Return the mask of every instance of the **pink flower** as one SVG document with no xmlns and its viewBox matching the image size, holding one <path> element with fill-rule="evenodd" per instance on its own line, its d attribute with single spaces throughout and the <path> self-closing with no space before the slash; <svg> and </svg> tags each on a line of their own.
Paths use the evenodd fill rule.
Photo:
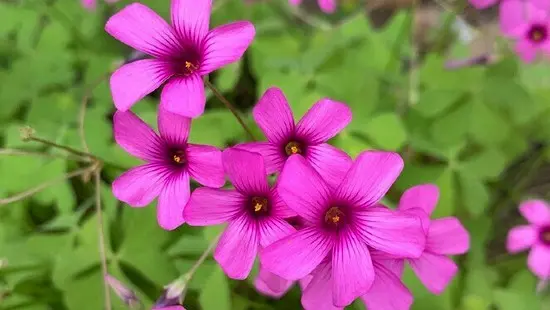
<svg viewBox="0 0 550 310">
<path fill-rule="evenodd" d="M 81 0 L 82 6 L 88 10 L 91 10 L 89 11 L 95 10 L 95 9 L 97 5 L 97 0 Z M 105 2 L 110 3 L 114 3 L 120 0 L 104 0 Z"/>
<path fill-rule="evenodd" d="M 331 186 L 338 185 L 352 163 L 351 158 L 344 152 L 326 143 L 331 138 L 339 132 L 351 121 L 352 113 L 348 106 L 341 103 L 327 99 L 320 100 L 310 109 L 296 125 L 295 124 L 292 112 L 282 91 L 277 88 L 271 88 L 266 91 L 253 110 L 254 119 L 267 137 L 268 142 L 254 142 L 241 144 L 236 147 L 256 152 L 263 155 L 268 173 L 280 172 L 287 158 L 294 154 L 301 154 Z"/>
<path fill-rule="evenodd" d="M 172 26 L 168 25 L 164 20 L 148 7 L 138 3 L 129 5 L 109 19 L 104 29 L 113 37 L 135 49 L 150 55 L 153 59 L 139 60 L 123 66 L 112 75 L 110 82 L 113 99 L 118 110 L 125 111 L 138 101 L 165 83 L 161 96 L 161 106 L 174 113 L 189 117 L 198 117 L 204 112 L 205 95 L 202 77 L 221 67 L 238 60 L 243 54 L 251 42 L 255 34 L 255 30 L 251 22 L 241 21 L 221 26 L 209 31 L 209 23 L 211 7 L 211 0 L 171 0 L 171 14 Z"/>
<path fill-rule="evenodd" d="M 401 257 L 418 257 L 424 249 L 425 237 L 419 217 L 405 213 L 399 213 L 375 205 L 386 193 L 400 173 L 403 167 L 403 161 L 397 153 L 368 151 L 360 154 L 347 173 L 339 186 L 331 188 L 302 156 L 290 156 L 279 178 L 278 189 L 279 194 L 289 207 L 305 220 L 306 227 L 272 244 L 262 251 L 260 255 L 262 265 L 269 271 L 288 280 L 301 279 L 312 272 L 313 279 L 304 293 L 314 284 L 327 285 L 326 275 L 331 275 L 332 304 L 338 307 L 344 307 L 360 296 L 368 292 L 374 280 L 374 271 L 369 247 Z M 322 262 L 327 260 L 332 271 L 328 272 Z"/>
<path fill-rule="evenodd" d="M 548 14 L 550 7 L 546 1 L 544 6 L 540 0 L 529 1 L 515 0 L 508 0 L 502 2 L 500 6 L 500 23 L 501 31 L 506 35 L 516 40 L 515 50 L 524 62 L 532 62 L 536 57 L 538 49 L 547 54 L 550 53 L 550 22 Z"/>
<path fill-rule="evenodd" d="M 515 253 L 531 248 L 530 252 L 528 256 L 528 267 L 535 275 L 542 279 L 547 279 L 550 275 L 550 211 L 549 207 L 544 201 L 538 200 L 531 200 L 522 203 L 519 208 L 521 214 L 529 223 L 529 225 L 523 225 L 512 228 L 509 232 L 507 240 L 507 250 L 511 253 Z"/>
<path fill-rule="evenodd" d="M 495 4 L 500 0 L 469 0 L 470 4 L 474 7 L 478 9 L 484 9 L 494 5 Z"/>
<path fill-rule="evenodd" d="M 116 142 L 130 154 L 147 162 L 146 164 L 133 168 L 119 176 L 113 183 L 113 193 L 116 198 L 134 207 L 142 207 L 148 205 L 158 196 L 157 215 L 158 222 L 161 227 L 168 230 L 175 229 L 183 223 L 182 212 L 190 196 L 190 176 L 204 186 L 221 187 L 225 182 L 221 159 L 221 151 L 212 146 L 192 144 L 187 142 L 191 123 L 191 119 L 160 109 L 158 119 L 159 136 L 146 124 L 130 111 L 125 112 L 117 111 L 114 116 L 114 134 Z"/>
<path fill-rule="evenodd" d="M 224 151 L 222 156 L 224 169 L 236 190 L 201 188 L 194 191 L 188 205 L 184 211 L 184 217 L 189 225 L 198 226 L 214 225 L 229 222 L 228 226 L 221 237 L 214 254 L 215 259 L 229 277 L 236 279 L 245 279 L 251 271 L 259 246 L 264 247 L 296 230 L 283 219 L 296 215 L 293 211 L 288 209 L 277 193 L 276 187 L 270 188 L 262 156 L 257 153 L 232 148 Z"/>
<path fill-rule="evenodd" d="M 317 0 L 318 4 L 320 8 L 323 12 L 328 14 L 330 13 L 334 13 L 336 9 L 336 0 Z M 294 6 L 300 5 L 302 1 L 303 0 L 289 0 L 289 3 Z"/>
<path fill-rule="evenodd" d="M 466 253 L 469 248 L 469 234 L 456 217 L 447 217 L 430 221 L 426 215 L 430 216 L 437 203 L 439 196 L 438 186 L 426 184 L 413 187 L 405 191 L 399 202 L 398 210 L 410 214 L 419 214 L 422 219 L 424 228 L 427 235 L 425 250 L 420 257 L 407 259 L 412 269 L 429 291 L 435 294 L 440 294 L 449 283 L 457 272 L 458 268 L 452 259 L 448 258 L 447 255 L 457 255 Z"/>
<path fill-rule="evenodd" d="M 269 297 L 276 298 L 280 298 L 288 292 L 296 282 L 296 281 L 287 280 L 272 273 L 267 270 L 260 265 L 259 273 L 257 277 L 254 282 L 255 289 L 262 294 Z M 311 276 L 307 276 L 300 280 L 299 283 L 302 290 L 305 288 L 311 279 Z"/>
</svg>

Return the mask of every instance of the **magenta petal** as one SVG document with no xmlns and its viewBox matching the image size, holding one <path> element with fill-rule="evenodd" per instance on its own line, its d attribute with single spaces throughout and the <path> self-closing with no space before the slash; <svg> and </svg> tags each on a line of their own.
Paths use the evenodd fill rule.
<svg viewBox="0 0 550 310">
<path fill-rule="evenodd" d="M 277 184 L 272 188 L 271 193 L 271 201 L 270 201 L 272 209 L 271 214 L 276 217 L 281 218 L 288 218 L 297 216 L 296 212 L 287 206 L 287 205 L 282 199 L 278 193 L 277 186 L 278 188 Z"/>
<path fill-rule="evenodd" d="M 297 231 L 291 225 L 282 219 L 273 217 L 271 217 L 258 221 L 260 237 L 260 243 L 261 247 L 266 247 L 279 240 L 290 235 Z"/>
<path fill-rule="evenodd" d="M 258 228 L 256 222 L 250 219 L 248 214 L 242 214 L 241 216 L 231 221 L 222 235 L 215 250 L 214 257 L 229 278 L 243 280 L 249 275 L 251 270 L 258 250 L 259 240 Z"/>
<path fill-rule="evenodd" d="M 382 264 L 375 261 L 373 264 L 376 276 L 373 284 L 370 290 L 365 294 L 361 298 L 369 310 L 409 310 L 413 302 L 413 297 L 411 293 L 401 281 L 400 278 Z"/>
<path fill-rule="evenodd" d="M 538 226 L 550 224 L 550 209 L 548 205 L 544 201 L 540 200 L 529 200 L 522 203 L 519 208 L 520 212 L 527 221 L 532 224 L 538 225 Z"/>
<path fill-rule="evenodd" d="M 306 159 L 328 184 L 333 188 L 339 186 L 348 171 L 351 167 L 353 162 L 351 158 L 345 152 L 326 143 L 318 145 L 310 146 L 307 149 Z"/>
<path fill-rule="evenodd" d="M 255 280 L 254 283 L 255 288 L 262 294 L 274 298 L 280 298 L 289 291 L 292 286 L 295 282 L 293 281 L 286 280 L 268 271 L 260 266 L 259 274 Z"/>
<path fill-rule="evenodd" d="M 138 3 L 132 3 L 124 8 L 109 19 L 105 26 L 105 31 L 118 40 L 135 49 L 155 57 L 170 57 L 177 53 L 180 48 L 176 35 L 170 26 L 157 14 L 145 5 Z"/>
<path fill-rule="evenodd" d="M 538 231 L 535 227 L 527 225 L 518 226 L 511 229 L 508 234 L 506 247 L 508 252 L 512 253 L 516 253 L 525 250 L 530 247 L 534 244 L 538 237 Z"/>
<path fill-rule="evenodd" d="M 309 222 L 317 224 L 322 217 L 325 210 L 329 202 L 330 193 L 329 186 L 323 181 L 321 177 L 306 161 L 301 155 L 293 155 L 288 159 L 278 180 L 277 190 L 282 199 L 284 200 L 288 207 L 295 211 L 299 215 Z"/>
<path fill-rule="evenodd" d="M 540 244 L 535 244 L 532 248 L 528 256 L 528 261 L 527 263 L 530 270 L 538 277 L 542 279 L 547 279 L 550 275 L 550 247 L 546 245 Z"/>
<path fill-rule="evenodd" d="M 333 286 L 331 261 L 321 263 L 313 272 L 311 280 L 307 283 L 303 289 L 303 293 L 301 301 L 303 307 L 307 310 L 331 310 L 344 309 L 341 307 L 337 307 L 333 305 Z"/>
<path fill-rule="evenodd" d="M 113 125 L 114 137 L 117 144 L 130 154 L 143 160 L 148 161 L 152 161 L 157 160 L 162 157 L 162 152 L 163 146 L 162 142 L 155 132 L 149 126 L 130 111 L 125 112 L 117 111 L 113 117 Z"/>
<path fill-rule="evenodd" d="M 199 44 L 206 35 L 208 33 L 212 2 L 211 0 L 171 0 L 171 18 L 173 27 L 182 40 L 191 40 L 195 44 Z"/>
<path fill-rule="evenodd" d="M 478 9 L 484 9 L 489 7 L 493 5 L 499 1 L 500 0 L 469 0 L 469 1 L 472 5 L 473 6 Z"/>
<path fill-rule="evenodd" d="M 158 119 L 157 117 L 158 127 L 159 131 L 162 138 L 172 146 L 181 146 L 186 144 L 190 130 L 191 124 L 191 119 L 187 117 L 182 116 L 178 114 L 173 113 L 161 108 L 158 112 Z"/>
<path fill-rule="evenodd" d="M 292 5 L 296 6 L 300 4 L 301 4 L 302 0 L 289 0 L 289 3 Z"/>
<path fill-rule="evenodd" d="M 432 221 L 430 225 L 426 243 L 426 250 L 436 254 L 453 255 L 463 254 L 468 251 L 470 245 L 469 234 L 457 218 L 453 217 L 448 217 L 435 220 Z"/>
<path fill-rule="evenodd" d="M 400 278 L 401 278 L 404 270 L 404 265 L 405 259 L 395 259 L 394 256 L 381 251 L 370 248 L 369 251 L 370 252 L 372 261 L 382 265 L 387 269 Z"/>
<path fill-rule="evenodd" d="M 203 114 L 206 100 L 203 79 L 197 74 L 184 77 L 175 77 L 169 80 L 167 84 L 165 85 L 161 94 L 161 103 L 162 107 L 169 111 L 186 117 L 195 118 Z"/>
<path fill-rule="evenodd" d="M 297 280 L 303 278 L 314 270 L 329 253 L 333 245 L 332 240 L 316 227 L 307 227 L 274 243 L 261 251 L 260 256 L 262 265 L 268 270 L 288 280 Z"/>
<path fill-rule="evenodd" d="M 265 194 L 269 193 L 269 186 L 262 156 L 258 153 L 254 153 L 239 149 L 234 148 L 230 148 L 223 151 L 222 157 L 223 165 L 225 171 L 234 187 L 241 193 L 253 195 Z"/>
<path fill-rule="evenodd" d="M 216 147 L 206 145 L 190 144 L 187 147 L 187 153 L 188 167 L 191 177 L 193 178 L 201 184 L 205 186 L 217 188 L 222 187 L 225 183 L 225 177 L 222 162 L 222 152 Z"/>
<path fill-rule="evenodd" d="M 114 103 L 117 109 L 121 111 L 126 111 L 131 108 L 134 104 L 159 87 L 172 76 L 172 71 L 167 63 L 164 61 L 153 59 L 140 60 L 124 65 L 118 69 L 111 75 L 110 82 L 111 91 Z"/>
<path fill-rule="evenodd" d="M 534 46 L 532 44 L 529 40 L 525 39 L 521 39 L 517 41 L 515 46 L 515 50 L 523 61 L 526 63 L 530 63 L 534 61 L 536 57 L 537 53 L 537 48 Z"/>
<path fill-rule="evenodd" d="M 166 230 L 174 230 L 185 222 L 182 213 L 189 199 L 190 191 L 189 174 L 185 171 L 177 175 L 173 175 L 167 179 L 158 199 L 157 210 L 157 218 L 159 226 Z"/>
<path fill-rule="evenodd" d="M 134 207 L 142 207 L 147 205 L 153 201 L 160 193 L 166 181 L 170 174 L 170 171 L 162 165 L 158 164 L 147 164 L 133 168 L 125 172 L 112 182 L 113 195 L 119 200 L 124 202 Z"/>
<path fill-rule="evenodd" d="M 526 2 L 518 0 L 506 0 L 501 3 L 499 7 L 499 13 L 500 27 L 502 32 L 506 35 L 513 37 L 519 37 L 523 35 L 526 30 L 527 26 Z"/>
<path fill-rule="evenodd" d="M 318 4 L 322 12 L 323 11 L 325 13 L 334 13 L 336 10 L 336 0 L 318 0 Z"/>
<path fill-rule="evenodd" d="M 398 153 L 377 151 L 365 151 L 359 155 L 339 187 L 336 195 L 341 199 L 357 206 L 371 206 L 380 200 L 386 193 L 400 174 L 404 164 L 402 159 Z"/>
<path fill-rule="evenodd" d="M 450 282 L 459 269 L 452 259 L 442 255 L 434 254 L 425 251 L 419 258 L 411 259 L 408 260 L 412 269 L 429 291 L 435 294 L 439 294 L 443 292 L 445 288 Z"/>
<path fill-rule="evenodd" d="M 273 144 L 269 142 L 249 142 L 236 145 L 235 148 L 246 150 L 250 152 L 254 152 L 258 153 L 262 155 L 264 159 L 264 163 L 266 167 L 266 173 L 270 174 L 281 171 L 284 164 L 286 160 L 286 156 L 284 155 L 282 150 L 278 146 Z"/>
<path fill-rule="evenodd" d="M 158 307 L 153 308 L 152 310 L 185 310 L 185 308 L 181 306 L 177 305 L 179 306 L 171 306 L 158 308 Z"/>
<path fill-rule="evenodd" d="M 183 211 L 183 216 L 185 220 L 189 225 L 198 226 L 217 225 L 234 219 L 243 213 L 243 207 L 247 199 L 235 190 L 215 189 L 206 187 L 202 187 L 195 190 L 192 194 L 188 204 Z"/>
<path fill-rule="evenodd" d="M 379 207 L 372 207 L 370 208 L 355 210 L 355 216 L 357 223 L 357 231 L 369 246 L 378 250 L 401 257 L 419 257 L 424 250 L 426 239 L 420 218 L 406 214 Z"/>
<path fill-rule="evenodd" d="M 352 303 L 358 297 L 368 292 L 373 283 L 375 276 L 368 247 L 352 230 L 346 230 L 341 232 L 338 242 L 335 244 L 332 255 L 333 297 L 333 305 L 340 307 L 344 307 Z"/>
<path fill-rule="evenodd" d="M 96 0 L 81 0 L 81 3 L 83 7 L 90 11 L 95 10 L 97 4 Z"/>
<path fill-rule="evenodd" d="M 278 88 L 272 88 L 267 89 L 253 109 L 253 115 L 256 122 L 266 136 L 268 140 L 274 144 L 278 145 L 282 143 L 286 143 L 293 133 L 295 128 L 293 115 L 288 104 L 288 102 L 283 92 Z"/>
<path fill-rule="evenodd" d="M 412 187 L 405 191 L 402 196 L 399 202 L 399 210 L 406 210 L 410 209 L 419 208 L 423 209 L 428 215 L 431 215 L 437 204 L 439 197 L 439 190 L 437 186 L 433 184 L 425 184 Z"/>
<path fill-rule="evenodd" d="M 352 116 L 351 109 L 346 105 L 342 103 L 328 99 L 323 99 L 315 103 L 301 119 L 296 126 L 296 134 L 307 141 L 311 144 L 319 144 L 327 141 L 336 135 L 351 122 Z"/>
<path fill-rule="evenodd" d="M 205 75 L 228 64 L 238 61 L 251 43 L 255 35 L 255 29 L 252 23 L 245 21 L 239 21 L 232 23 L 223 25 L 216 28 L 209 32 L 206 37 L 204 43 L 204 58 L 200 68 L 200 74 Z"/>
</svg>

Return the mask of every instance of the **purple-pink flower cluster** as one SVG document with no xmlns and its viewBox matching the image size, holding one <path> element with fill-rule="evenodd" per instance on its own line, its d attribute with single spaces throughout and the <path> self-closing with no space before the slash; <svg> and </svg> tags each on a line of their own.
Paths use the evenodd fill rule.
<svg viewBox="0 0 550 310">
<path fill-rule="evenodd" d="M 235 279 L 248 278 L 255 260 L 259 258 L 261 269 L 255 284 L 259 292 L 279 298 L 298 280 L 302 289 L 302 304 L 305 309 L 343 308 L 360 297 L 370 309 L 409 309 L 414 298 L 401 281 L 404 262 L 408 263 L 430 291 L 436 294 L 441 293 L 457 272 L 457 265 L 447 256 L 465 253 L 469 247 L 469 234 L 455 217 L 429 220 L 438 200 L 438 188 L 433 185 L 422 185 L 411 188 L 404 193 L 397 209 L 390 209 L 381 202 L 403 169 L 404 162 L 398 153 L 366 150 L 353 159 L 343 151 L 327 143 L 350 123 L 353 113 L 346 104 L 326 98 L 317 101 L 297 123 L 283 92 L 277 88 L 268 89 L 253 110 L 253 117 L 268 141 L 243 143 L 222 151 L 212 146 L 192 144 L 187 140 L 193 119 L 203 113 L 205 102 L 203 76 L 222 66 L 239 59 L 254 38 L 254 28 L 251 23 L 243 21 L 208 30 L 211 0 L 172 0 L 171 26 L 142 4 L 131 4 L 109 19 L 105 29 L 118 40 L 153 57 L 124 65 L 111 76 L 111 89 L 117 111 L 114 116 L 114 134 L 116 142 L 128 153 L 146 162 L 124 173 L 113 182 L 113 194 L 120 200 L 134 207 L 143 207 L 157 199 L 157 219 L 161 227 L 170 231 L 185 223 L 194 226 L 227 225 L 218 242 L 213 256 L 228 276 Z M 129 110 L 130 106 L 158 87 L 163 87 L 158 115 L 158 134 Z M 203 186 L 190 193 L 190 179 Z M 226 176 L 232 185 L 231 189 L 223 188 Z M 269 182 L 274 173 L 277 181 Z"/>
</svg>

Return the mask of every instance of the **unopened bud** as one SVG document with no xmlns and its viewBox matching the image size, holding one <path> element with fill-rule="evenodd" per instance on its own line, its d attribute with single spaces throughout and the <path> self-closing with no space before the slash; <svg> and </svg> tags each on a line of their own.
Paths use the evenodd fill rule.
<svg viewBox="0 0 550 310">
<path fill-rule="evenodd" d="M 155 309 L 163 307 L 172 306 L 176 306 L 181 304 L 182 296 L 187 287 L 187 283 L 189 280 L 188 276 L 184 275 L 171 283 L 165 287 L 163 293 L 156 302 L 153 308 Z"/>
<path fill-rule="evenodd" d="M 136 309 L 141 306 L 141 302 L 133 291 L 127 287 L 115 278 L 110 275 L 106 275 L 104 278 L 106 282 L 113 290 L 120 299 L 127 305 L 132 309 Z"/>
</svg>

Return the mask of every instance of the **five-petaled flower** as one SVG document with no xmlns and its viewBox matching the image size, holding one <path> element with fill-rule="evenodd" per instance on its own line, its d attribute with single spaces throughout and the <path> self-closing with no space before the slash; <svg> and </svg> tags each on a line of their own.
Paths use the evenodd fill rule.
<svg viewBox="0 0 550 310">
<path fill-rule="evenodd" d="M 160 137 L 151 128 L 130 111 L 123 112 L 117 111 L 114 116 L 114 134 L 116 142 L 130 154 L 147 162 L 146 164 L 133 168 L 119 176 L 112 184 L 113 193 L 116 198 L 134 207 L 142 207 L 148 205 L 158 196 L 157 215 L 158 222 L 161 227 L 168 230 L 172 230 L 184 223 L 182 212 L 190 197 L 190 176 L 203 185 L 213 187 L 220 187 L 224 185 L 225 181 L 221 158 L 221 151 L 212 146 L 192 144 L 187 141 L 191 123 L 191 119 L 160 109 L 158 115 L 158 126 Z"/>
<path fill-rule="evenodd" d="M 421 255 L 425 244 L 425 237 L 420 217 L 411 214 L 395 212 L 375 204 L 384 196 L 400 173 L 404 163 L 398 153 L 367 151 L 360 154 L 337 187 L 330 187 L 302 156 L 291 156 L 287 161 L 278 181 L 278 192 L 288 206 L 304 219 L 306 227 L 274 243 L 263 250 L 260 255 L 262 266 L 271 272 L 288 280 L 299 280 L 313 272 L 313 278 L 303 294 L 308 294 L 308 288 L 316 283 L 326 283 L 326 275 L 331 274 L 332 302 L 336 307 L 343 307 L 349 304 L 356 298 L 368 292 L 375 278 L 370 252 L 371 248 L 401 257 L 417 257 Z M 324 270 L 330 267 L 331 271 Z"/>
<path fill-rule="evenodd" d="M 520 212 L 530 225 L 523 225 L 512 228 L 509 232 L 507 240 L 507 250 L 511 253 L 516 253 L 531 248 L 528 258 L 528 267 L 536 276 L 542 279 L 548 279 L 550 276 L 550 207 L 544 201 L 538 200 L 529 200 L 521 204 L 519 208 Z"/>
<path fill-rule="evenodd" d="M 247 21 L 241 21 L 221 26 L 209 31 L 209 23 L 212 0 L 171 0 L 171 14 L 172 26 L 168 25 L 164 20 L 148 7 L 138 3 L 131 4 L 110 18 L 106 24 L 105 29 L 113 37 L 137 50 L 150 55 L 153 59 L 139 60 L 122 66 L 111 77 L 110 84 L 114 103 L 118 110 L 125 111 L 142 98 L 164 84 L 161 96 L 161 107 L 174 113 L 193 118 L 201 115 L 204 111 L 205 99 L 204 85 L 202 77 L 223 66 L 238 60 L 248 47 L 255 35 L 254 25 Z"/>
<path fill-rule="evenodd" d="M 317 0 L 319 6 L 321 10 L 325 13 L 334 13 L 336 10 L 336 1 L 338 0 Z M 302 2 L 302 0 L 289 0 L 289 3 L 294 6 L 300 5 Z"/>
<path fill-rule="evenodd" d="M 346 153 L 325 142 L 333 137 L 345 127 L 352 119 L 351 110 L 345 104 L 327 99 L 323 99 L 314 104 L 311 108 L 295 126 L 292 112 L 282 91 L 277 88 L 271 88 L 266 91 L 253 110 L 254 119 L 267 137 L 268 142 L 251 142 L 238 145 L 237 147 L 262 154 L 265 160 L 267 173 L 280 172 L 286 160 L 293 155 L 298 154 L 304 157 L 321 176 L 332 186 L 338 185 L 343 176 L 347 171 L 352 161 Z"/>
<path fill-rule="evenodd" d="M 200 188 L 194 191 L 189 202 L 183 213 L 184 217 L 189 225 L 198 226 L 212 225 L 230 222 L 220 239 L 213 256 L 228 276 L 235 279 L 243 279 L 247 277 L 253 265 L 259 247 L 265 247 L 273 242 L 294 232 L 296 230 L 283 219 L 297 215 L 280 199 L 276 187 L 270 188 L 268 181 L 263 159 L 260 154 L 233 148 L 224 151 L 222 156 L 224 169 L 235 189 L 231 190 L 204 188 Z"/>
<path fill-rule="evenodd" d="M 550 2 L 539 1 L 505 0 L 500 5 L 500 23 L 501 31 L 506 35 L 516 40 L 515 50 L 523 61 L 528 62 L 532 62 L 536 57 L 539 50 L 546 54 L 550 53 L 550 17 L 549 13 L 550 7 Z M 543 7 L 542 3 L 546 3 Z"/>
</svg>

